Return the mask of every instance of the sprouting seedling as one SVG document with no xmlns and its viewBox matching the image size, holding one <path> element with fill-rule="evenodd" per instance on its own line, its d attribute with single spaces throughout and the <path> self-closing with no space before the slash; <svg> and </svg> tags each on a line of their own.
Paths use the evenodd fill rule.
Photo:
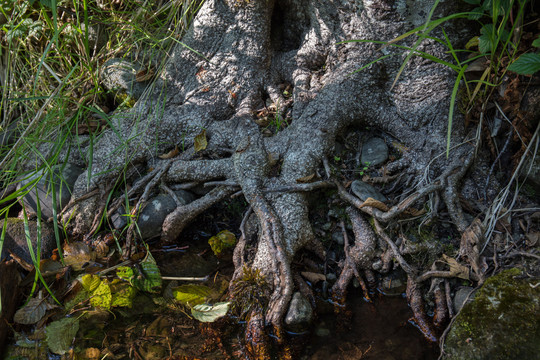
<svg viewBox="0 0 540 360">
<path fill-rule="evenodd" d="M 372 162 L 365 162 L 363 167 L 362 168 L 359 173 L 362 177 L 363 176 L 367 170 L 368 170 L 371 163 Z"/>
</svg>

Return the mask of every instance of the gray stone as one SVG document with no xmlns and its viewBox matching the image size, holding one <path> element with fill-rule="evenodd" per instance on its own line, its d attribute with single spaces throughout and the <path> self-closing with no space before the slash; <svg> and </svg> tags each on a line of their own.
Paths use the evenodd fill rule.
<svg viewBox="0 0 540 360">
<path fill-rule="evenodd" d="M 318 326 L 315 331 L 315 335 L 319 337 L 326 337 L 330 335 L 331 334 L 330 330 L 324 327 L 320 326 Z"/>
<path fill-rule="evenodd" d="M 456 292 L 453 299 L 453 304 L 455 312 L 456 313 L 458 313 L 464 305 L 467 298 L 469 296 L 468 300 L 466 301 L 468 302 L 472 301 L 474 299 L 474 295 L 473 293 L 470 297 L 469 294 L 473 292 L 474 288 L 466 286 L 462 286 L 464 287 L 459 288 Z"/>
<path fill-rule="evenodd" d="M 109 90 L 124 92 L 132 98 L 137 99 L 142 95 L 147 85 L 147 82 L 136 82 L 136 73 L 141 70 L 141 66 L 122 59 L 111 59 L 104 63 L 100 72 L 100 79 L 104 87 Z"/>
<path fill-rule="evenodd" d="M 388 158 L 388 147 L 383 139 L 377 137 L 373 137 L 368 140 L 363 144 L 362 149 L 361 160 L 362 164 L 372 166 L 376 166 L 384 163 Z"/>
<path fill-rule="evenodd" d="M 108 35 L 106 31 L 105 26 L 95 25 L 89 25 L 88 30 L 88 41 L 90 50 L 98 52 L 99 50 L 105 46 L 108 40 Z M 83 31 L 82 35 L 84 38 L 86 30 L 84 22 L 81 25 L 81 30 Z"/>
<path fill-rule="evenodd" d="M 402 294 L 406 291 L 407 278 L 405 273 L 400 270 L 396 270 L 387 275 L 382 278 L 380 291 L 385 295 L 390 296 L 398 296 Z"/>
<path fill-rule="evenodd" d="M 24 221 L 17 218 L 8 218 L 6 225 L 6 234 L 2 248 L 1 260 L 9 255 L 9 250 L 16 255 L 20 257 L 28 263 L 32 263 L 32 259 L 29 251 L 24 228 Z M 41 241 L 40 245 L 41 253 L 41 258 L 47 258 L 52 255 L 52 251 L 57 247 L 54 231 L 50 225 L 44 222 L 41 222 Z M 37 248 L 37 221 L 31 219 L 28 223 L 33 252 L 36 254 Z M 4 225 L 5 220 L 1 220 L 0 227 Z"/>
<path fill-rule="evenodd" d="M 66 206 L 69 202 L 74 184 L 78 177 L 85 170 L 72 164 L 58 165 L 53 167 L 51 172 L 44 173 L 42 169 L 31 176 L 20 181 L 19 189 L 39 178 L 37 183 L 24 198 L 24 205 L 33 210 L 37 215 L 37 202 L 39 197 L 39 201 L 42 219 L 50 219 L 53 215 L 53 189 L 56 199 L 56 213 L 60 212 L 62 208 Z M 52 173 L 52 182 L 49 174 Z"/>
<path fill-rule="evenodd" d="M 344 243 L 344 239 L 343 234 L 341 231 L 337 231 L 332 233 L 332 240 L 338 244 L 341 245 L 345 244 Z"/>
<path fill-rule="evenodd" d="M 145 240 L 160 235 L 162 228 L 163 221 L 165 220 L 166 216 L 176 209 L 176 203 L 169 195 L 159 194 L 148 202 L 137 218 L 137 224 L 141 237 Z M 124 208 L 122 206 L 117 213 L 112 216 L 113 226 L 118 229 L 127 225 L 127 216 Z M 182 205 L 184 205 L 193 201 L 195 197 L 191 192 L 183 190 L 174 191 Z"/>
<path fill-rule="evenodd" d="M 517 359 L 540 360 L 540 289 L 537 278 L 530 278 L 517 268 L 506 270 L 486 280 L 482 287 L 476 291 L 474 300 L 465 304 L 455 319 L 445 340 L 443 352 L 445 360 L 508 360 Z"/>
<path fill-rule="evenodd" d="M 0 146 L 4 146 L 13 144 L 16 140 L 20 132 L 18 128 L 18 121 L 14 121 L 8 125 L 6 129 L 1 129 L 0 132 Z"/>
<path fill-rule="evenodd" d="M 313 310 L 308 300 L 299 292 L 295 292 L 286 315 L 285 318 L 285 322 L 291 329 L 295 330 L 299 330 L 308 325 L 311 321 L 313 317 Z"/>
<path fill-rule="evenodd" d="M 355 180 L 351 185 L 351 189 L 354 194 L 363 201 L 370 197 L 376 200 L 383 202 L 387 201 L 387 198 L 382 194 L 375 188 L 369 184 L 366 183 L 359 180 Z"/>
<path fill-rule="evenodd" d="M 327 273 L 326 276 L 326 280 L 329 282 L 335 282 L 337 279 L 337 277 L 335 273 Z"/>
</svg>

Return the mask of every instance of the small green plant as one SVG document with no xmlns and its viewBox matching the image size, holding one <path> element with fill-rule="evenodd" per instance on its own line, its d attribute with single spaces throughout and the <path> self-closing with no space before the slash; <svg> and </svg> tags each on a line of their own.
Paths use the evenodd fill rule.
<svg viewBox="0 0 540 360">
<path fill-rule="evenodd" d="M 370 164 L 370 162 L 366 162 L 360 170 L 359 173 L 360 176 L 362 176 L 366 173 L 369 168 Z"/>
</svg>

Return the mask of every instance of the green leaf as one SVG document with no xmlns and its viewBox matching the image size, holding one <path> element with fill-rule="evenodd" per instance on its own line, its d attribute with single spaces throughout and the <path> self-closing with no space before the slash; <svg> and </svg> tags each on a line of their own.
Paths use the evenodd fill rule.
<svg viewBox="0 0 540 360">
<path fill-rule="evenodd" d="M 202 304 L 194 306 L 191 310 L 191 312 L 194 318 L 202 322 L 213 322 L 219 318 L 226 315 L 230 306 L 230 302 L 222 302 L 212 305 Z"/>
<path fill-rule="evenodd" d="M 135 276 L 132 281 L 132 285 L 136 288 L 140 290 L 153 293 L 157 293 L 162 285 L 162 281 L 160 272 L 158 267 L 150 251 L 148 251 L 146 256 L 137 268 L 133 269 Z"/>
<path fill-rule="evenodd" d="M 536 47 L 540 47 L 540 36 L 532 42 L 532 46 Z"/>
<path fill-rule="evenodd" d="M 477 20 L 481 18 L 483 16 L 484 10 L 482 7 L 476 7 L 469 13 L 468 18 L 470 20 Z"/>
<path fill-rule="evenodd" d="M 182 285 L 173 289 L 173 295 L 176 300 L 185 305 L 192 306 L 204 303 L 207 298 L 211 296 L 211 288 L 201 285 L 188 284 L 186 285 Z"/>
<path fill-rule="evenodd" d="M 508 68 L 509 71 L 515 72 L 521 75 L 531 75 L 535 73 L 540 70 L 540 54 L 532 53 L 528 53 L 522 55 L 511 64 Z"/>
<path fill-rule="evenodd" d="M 224 249 L 233 247 L 236 243 L 236 239 L 235 235 L 231 232 L 227 230 L 223 230 L 216 235 L 211 237 L 208 241 L 211 247 L 211 248 L 215 255 L 219 255 Z"/>
<path fill-rule="evenodd" d="M 476 5 L 480 4 L 481 0 L 462 0 L 465 2 L 469 4 Z"/>
<path fill-rule="evenodd" d="M 116 273 L 119 278 L 127 281 L 131 283 L 135 276 L 135 274 L 132 268 L 126 266 L 122 266 L 118 268 L 117 267 Z"/>
<path fill-rule="evenodd" d="M 61 355 L 65 354 L 70 348 L 74 338 L 76 335 L 79 328 L 79 320 L 76 318 L 64 318 L 57 321 L 50 323 L 46 328 L 46 336 L 47 344 L 49 348 L 53 353 Z"/>
</svg>

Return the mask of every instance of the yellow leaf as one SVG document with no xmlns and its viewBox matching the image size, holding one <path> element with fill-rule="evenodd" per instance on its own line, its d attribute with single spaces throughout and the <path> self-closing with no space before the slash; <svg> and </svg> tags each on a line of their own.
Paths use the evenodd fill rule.
<svg viewBox="0 0 540 360">
<path fill-rule="evenodd" d="M 206 131 L 207 130 L 203 129 L 200 134 L 196 135 L 194 139 L 194 146 L 195 152 L 197 152 L 206 149 L 207 146 Z"/>
</svg>

